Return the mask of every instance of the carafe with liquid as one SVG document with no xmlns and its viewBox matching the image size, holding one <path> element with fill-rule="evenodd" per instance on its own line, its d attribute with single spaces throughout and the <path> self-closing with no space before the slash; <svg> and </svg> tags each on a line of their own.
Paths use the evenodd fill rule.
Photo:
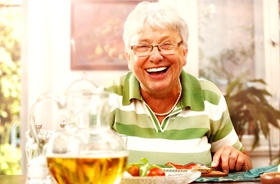
<svg viewBox="0 0 280 184">
<path fill-rule="evenodd" d="M 116 132 L 111 129 L 110 125 L 111 113 L 114 108 L 112 108 L 117 102 L 117 96 L 111 93 L 103 92 L 94 89 L 85 91 L 77 90 L 67 90 L 66 96 L 52 95 L 46 97 L 53 101 L 57 106 L 60 111 L 60 116 L 64 120 L 60 122 L 61 129 L 49 132 L 47 139 L 43 145 L 41 135 L 44 130 L 40 129 L 44 126 L 37 123 L 35 117 L 37 112 L 31 110 L 30 129 L 31 136 L 35 146 L 34 150 L 36 154 L 32 156 L 32 160 L 40 158 L 43 158 L 45 164 L 48 169 L 49 175 L 53 183 L 64 184 L 75 184 L 79 183 L 84 184 L 115 184 L 120 183 L 126 166 L 128 154 L 125 141 Z M 36 110 L 37 103 L 34 107 Z"/>
<path fill-rule="evenodd" d="M 50 172 L 57 182 L 59 184 L 70 183 L 77 184 L 75 183 L 115 184 L 120 182 L 126 165 L 128 154 L 125 143 L 121 137 L 110 128 L 109 120 L 112 105 L 116 102 L 116 98 L 113 94 L 102 92 L 93 92 L 88 99 L 88 103 L 84 104 L 83 108 L 77 115 L 77 122 L 73 122 L 65 126 L 64 130 L 59 132 L 55 132 L 50 139 L 47 145 L 45 155 L 47 159 L 47 164 Z"/>
</svg>

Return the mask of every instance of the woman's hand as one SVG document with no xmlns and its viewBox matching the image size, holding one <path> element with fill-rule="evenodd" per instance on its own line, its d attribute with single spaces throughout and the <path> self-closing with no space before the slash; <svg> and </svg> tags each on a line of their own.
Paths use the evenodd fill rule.
<svg viewBox="0 0 280 184">
<path fill-rule="evenodd" d="M 252 169 L 252 163 L 250 158 L 246 151 L 242 152 L 238 150 L 231 146 L 223 146 L 214 154 L 213 159 L 213 161 L 211 166 L 214 167 L 220 165 L 223 171 L 223 172 L 227 173 L 230 171 L 244 171 Z"/>
</svg>

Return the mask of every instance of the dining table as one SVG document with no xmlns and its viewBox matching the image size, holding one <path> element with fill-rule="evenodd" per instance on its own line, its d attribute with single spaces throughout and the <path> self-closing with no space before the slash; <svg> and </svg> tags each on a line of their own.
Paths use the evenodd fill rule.
<svg viewBox="0 0 280 184">
<path fill-rule="evenodd" d="M 27 176 L 23 175 L 0 175 L 0 184 L 26 184 Z M 260 180 L 256 180 L 258 181 L 234 181 L 218 182 L 193 182 L 191 183 L 200 184 L 198 183 L 205 184 L 259 184 L 261 183 Z"/>
</svg>

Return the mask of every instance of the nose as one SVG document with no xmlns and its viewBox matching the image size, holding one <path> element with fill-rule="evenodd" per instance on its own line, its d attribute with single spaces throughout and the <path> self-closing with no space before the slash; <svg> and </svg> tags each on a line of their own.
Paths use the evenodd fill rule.
<svg viewBox="0 0 280 184">
<path fill-rule="evenodd" d="M 155 63 L 162 61 L 163 57 L 162 58 L 160 47 L 159 49 L 158 45 L 154 45 L 151 51 L 150 56 L 150 61 L 154 62 Z M 157 47 L 157 49 L 153 49 L 156 47 Z M 156 50 L 158 51 L 155 51 Z"/>
</svg>

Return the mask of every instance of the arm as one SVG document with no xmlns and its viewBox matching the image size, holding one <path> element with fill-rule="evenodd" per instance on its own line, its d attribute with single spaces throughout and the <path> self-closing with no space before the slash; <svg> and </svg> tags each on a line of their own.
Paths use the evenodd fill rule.
<svg viewBox="0 0 280 184">
<path fill-rule="evenodd" d="M 232 123 L 225 99 L 221 97 L 221 100 L 219 104 L 221 109 L 225 109 L 221 115 L 220 122 L 216 122 L 216 127 L 219 127 L 218 131 L 214 131 L 213 134 L 214 140 L 220 144 L 212 143 L 212 150 L 214 153 L 212 166 L 221 166 L 223 172 L 227 173 L 231 171 L 244 171 L 252 169 L 252 163 L 250 157 L 243 147 L 241 142 L 239 141 L 238 136 L 234 130 L 234 127 Z"/>
<path fill-rule="evenodd" d="M 250 158 L 246 151 L 244 151 L 242 152 L 238 150 L 231 146 L 223 146 L 214 154 L 213 159 L 212 166 L 216 166 L 221 165 L 223 172 L 227 173 L 230 171 L 244 171 L 252 169 L 252 163 Z"/>
</svg>

